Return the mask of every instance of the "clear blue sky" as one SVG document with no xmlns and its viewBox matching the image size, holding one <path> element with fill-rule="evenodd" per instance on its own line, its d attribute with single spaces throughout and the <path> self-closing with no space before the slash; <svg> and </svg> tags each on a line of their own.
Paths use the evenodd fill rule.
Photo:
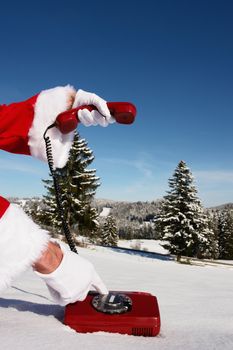
<svg viewBox="0 0 233 350">
<path fill-rule="evenodd" d="M 233 201 L 233 49 L 233 2 L 224 0 L 194 0 L 94 1 L 22 1 L 2 2 L 0 18 L 1 53 L 0 77 L 0 99 L 2 104 L 22 100 L 44 89 L 68 83 L 96 93 L 110 101 L 133 101 L 138 109 L 137 121 L 131 126 L 114 125 L 105 129 L 98 127 L 86 128 L 82 126 L 78 129 L 82 137 L 86 138 L 96 158 L 93 165 L 102 183 L 96 197 L 123 200 L 152 200 L 163 196 L 168 188 L 167 181 L 172 174 L 178 162 L 183 159 L 191 169 L 195 177 L 199 195 L 205 206 L 209 206 Z M 0 168 L 1 194 L 7 196 L 37 196 L 45 192 L 40 178 L 48 178 L 48 170 L 46 165 L 29 157 L 11 155 L 0 151 Z"/>
</svg>

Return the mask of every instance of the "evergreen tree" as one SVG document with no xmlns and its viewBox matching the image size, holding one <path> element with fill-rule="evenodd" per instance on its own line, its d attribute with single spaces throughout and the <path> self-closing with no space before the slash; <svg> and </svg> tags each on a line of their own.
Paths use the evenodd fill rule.
<svg viewBox="0 0 233 350">
<path fill-rule="evenodd" d="M 164 201 L 162 201 L 156 215 L 155 216 L 153 220 L 154 224 L 154 235 L 156 238 L 157 239 L 162 239 L 162 238 L 164 234 L 164 224 L 165 222 L 163 221 L 165 204 Z"/>
<path fill-rule="evenodd" d="M 63 207 L 65 211 L 65 215 L 68 226 L 73 228 L 78 234 L 85 235 L 91 234 L 98 228 L 98 214 L 96 209 L 91 207 L 91 202 L 99 185 L 98 180 L 100 179 L 95 175 L 96 170 L 88 168 L 94 159 L 93 152 L 89 149 L 86 141 L 80 138 L 79 134 L 75 134 L 73 145 L 71 149 L 68 161 L 65 167 L 61 169 L 56 169 L 56 175 L 58 179 L 60 187 L 60 193 L 59 193 Z M 61 229 L 61 222 L 59 218 L 56 201 L 55 192 L 52 179 L 43 180 L 48 193 L 44 196 L 45 211 L 40 216 L 40 222 L 46 221 L 51 226 L 54 228 Z"/>
<path fill-rule="evenodd" d="M 198 258 L 205 258 L 209 259 L 211 258 L 216 259 L 219 257 L 219 253 L 218 236 L 216 229 L 217 225 L 216 218 L 216 213 L 208 210 L 207 211 L 205 215 L 207 220 L 207 227 L 204 229 L 202 239 L 200 243 L 199 248 L 197 255 Z"/>
<path fill-rule="evenodd" d="M 233 211 L 228 209 L 222 211 L 219 216 L 218 227 L 219 233 L 218 231 L 219 239 L 219 253 L 220 251 L 219 258 L 222 259 L 233 259 Z"/>
<path fill-rule="evenodd" d="M 209 226 L 214 233 L 216 241 L 218 241 L 219 231 L 219 219 L 220 211 L 218 210 L 208 209 L 206 213 L 208 219 L 209 225 Z"/>
<path fill-rule="evenodd" d="M 44 210 L 37 211 L 35 219 L 41 224 L 44 225 L 51 227 L 54 229 L 57 229 L 61 234 L 61 219 L 60 221 L 57 205 L 54 186 L 53 180 L 51 174 L 49 174 L 50 179 L 44 180 L 42 180 L 47 191 L 46 195 L 43 196 L 43 202 Z M 55 173 L 56 173 L 57 178 L 59 179 L 59 183 L 62 189 L 62 185 L 60 175 L 60 169 L 56 169 Z M 63 207 L 65 206 L 65 199 L 63 191 L 60 191 L 60 196 Z"/>
<path fill-rule="evenodd" d="M 165 241 L 164 247 L 170 251 L 170 253 L 177 255 L 177 259 L 178 261 L 181 255 L 192 257 L 195 256 L 204 256 L 205 251 L 209 257 L 213 256 L 216 252 L 216 245 L 213 241 L 214 234 L 208 226 L 208 221 L 197 195 L 197 191 L 193 183 L 193 177 L 189 169 L 184 161 L 180 161 L 173 175 L 169 180 L 169 185 L 170 189 L 164 199 L 159 216 L 157 217 L 155 222 Z"/>
<path fill-rule="evenodd" d="M 101 235 L 101 244 L 107 246 L 117 246 L 117 243 L 119 238 L 117 233 L 117 229 L 115 220 L 110 214 L 106 219 L 104 224 L 103 227 Z"/>
</svg>

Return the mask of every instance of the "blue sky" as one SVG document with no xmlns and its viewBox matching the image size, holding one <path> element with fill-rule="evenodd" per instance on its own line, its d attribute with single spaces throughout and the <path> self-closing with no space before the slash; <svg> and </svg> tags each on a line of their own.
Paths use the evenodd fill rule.
<svg viewBox="0 0 233 350">
<path fill-rule="evenodd" d="M 232 137 L 233 121 L 232 117 L 233 107 L 233 3 L 229 1 L 190 0 L 132 1 L 50 1 L 36 2 L 28 1 L 12 2 L 1 4 L 0 26 L 1 47 L 0 66 L 0 103 L 8 103 L 22 100 L 44 89 L 69 83 L 76 87 L 95 92 L 109 101 L 131 101 L 138 107 L 137 121 L 132 126 L 113 125 L 105 129 L 98 127 L 86 128 L 80 125 L 79 132 L 88 142 L 95 155 L 94 166 L 102 184 L 97 193 L 97 197 L 121 200 L 152 200 L 162 197 L 168 188 L 167 181 L 182 158 L 191 169 L 195 177 L 199 195 L 205 207 L 233 201 L 233 141 Z M 1 194 L 5 196 L 36 196 L 45 193 L 41 179 L 48 177 L 47 165 L 28 157 L 13 155 L 0 151 L 0 172 Z"/>
</svg>

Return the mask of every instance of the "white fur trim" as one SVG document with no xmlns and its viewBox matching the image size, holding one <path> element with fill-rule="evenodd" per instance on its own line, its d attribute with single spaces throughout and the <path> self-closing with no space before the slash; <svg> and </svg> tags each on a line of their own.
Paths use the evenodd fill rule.
<svg viewBox="0 0 233 350">
<path fill-rule="evenodd" d="M 34 119 L 28 135 L 29 136 L 29 140 L 28 144 L 30 148 L 31 155 L 43 161 L 47 161 L 45 146 L 43 135 L 47 127 L 54 123 L 58 114 L 67 110 L 69 97 L 75 94 L 75 89 L 69 85 L 62 87 L 58 87 L 42 91 L 38 97 L 34 109 Z M 47 131 L 47 135 L 50 137 L 52 144 L 52 149 L 55 167 L 60 168 L 64 167 L 68 159 L 74 136 L 74 132 L 64 135 L 55 127 Z"/>
<path fill-rule="evenodd" d="M 10 203 L 10 205 L 3 216 L 0 221 L 0 291 L 9 286 L 14 278 L 34 263 L 40 257 L 47 246 L 50 237 L 46 231 L 40 228 L 25 214 L 23 210 L 16 205 Z"/>
</svg>

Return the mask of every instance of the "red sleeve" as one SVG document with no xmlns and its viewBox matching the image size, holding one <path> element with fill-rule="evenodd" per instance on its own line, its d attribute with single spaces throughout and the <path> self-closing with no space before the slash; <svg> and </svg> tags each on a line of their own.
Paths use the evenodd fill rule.
<svg viewBox="0 0 233 350">
<path fill-rule="evenodd" d="M 0 218 L 2 217 L 9 206 L 10 204 L 6 199 L 0 196 Z"/>
<path fill-rule="evenodd" d="M 29 155 L 41 160 L 47 162 L 46 148 L 43 135 L 48 126 L 54 123 L 59 114 L 69 109 L 69 98 L 75 94 L 74 88 L 69 85 L 62 87 L 57 87 L 43 91 L 25 101 L 8 105 L 4 105 L 0 106 L 0 149 L 13 153 Z M 69 152 L 73 142 L 74 135 L 74 131 L 64 135 L 58 128 L 53 128 L 48 131 L 52 146 L 54 159 L 54 166 L 60 168 L 64 167 L 67 162 L 69 156 Z"/>
<path fill-rule="evenodd" d="M 34 105 L 36 101 L 37 95 L 23 102 L 15 103 L 8 105 L 0 105 L 0 149 L 13 153 L 30 155 L 28 143 L 28 133 L 30 128 L 32 124 L 34 113 Z"/>
</svg>

